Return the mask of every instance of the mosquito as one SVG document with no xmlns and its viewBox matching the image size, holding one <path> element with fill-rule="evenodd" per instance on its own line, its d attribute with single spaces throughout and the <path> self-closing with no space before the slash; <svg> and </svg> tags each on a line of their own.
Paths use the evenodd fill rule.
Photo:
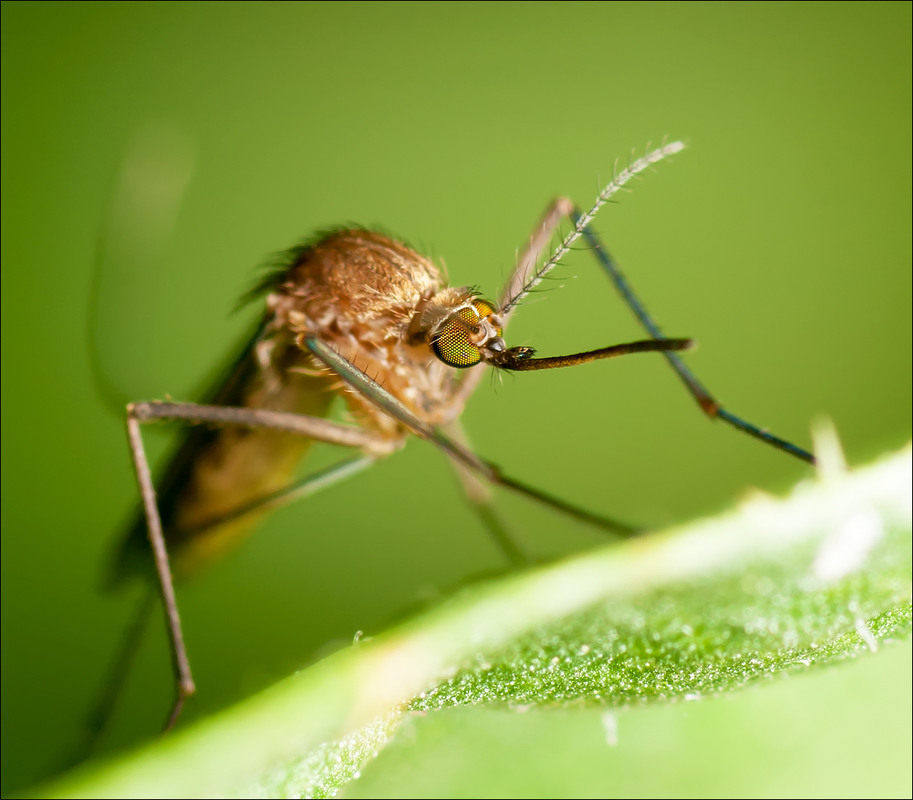
<svg viewBox="0 0 913 800">
<path fill-rule="evenodd" d="M 447 286 L 432 262 L 396 239 L 365 229 L 334 229 L 289 252 L 280 266 L 261 282 L 255 295 L 265 297 L 266 311 L 239 362 L 207 403 L 139 402 L 126 407 L 129 444 L 143 506 L 143 520 L 122 549 L 122 567 L 131 554 L 151 548 L 166 617 L 176 684 L 176 697 L 165 728 L 171 728 L 194 689 L 172 578 L 184 576 L 227 543 L 240 538 L 265 511 L 340 481 L 400 449 L 411 435 L 431 442 L 454 463 L 468 498 L 502 548 L 516 561 L 521 557 L 492 510 L 491 486 L 502 487 L 621 535 L 635 534 L 636 528 L 578 507 L 507 476 L 469 447 L 459 425 L 460 412 L 488 368 L 518 372 L 565 367 L 636 353 L 659 352 L 665 357 L 704 413 L 812 465 L 812 454 L 730 413 L 717 402 L 686 366 L 679 354 L 693 345 L 689 338 L 665 338 L 590 225 L 598 210 L 639 174 L 685 147 L 675 141 L 645 154 L 617 173 L 585 214 L 565 197 L 550 204 L 495 303 L 471 290 Z M 503 334 L 516 309 L 578 242 L 585 243 L 650 338 L 562 356 L 538 357 L 532 347 L 508 347 Z M 144 422 L 174 420 L 194 424 L 164 473 L 157 500 L 141 434 Z M 295 468 L 315 441 L 351 448 L 358 455 L 294 483 Z M 333 399 L 343 396 L 353 421 L 338 422 L 327 418 Z M 549 257 L 539 263 L 560 224 L 568 219 L 572 228 Z"/>
</svg>

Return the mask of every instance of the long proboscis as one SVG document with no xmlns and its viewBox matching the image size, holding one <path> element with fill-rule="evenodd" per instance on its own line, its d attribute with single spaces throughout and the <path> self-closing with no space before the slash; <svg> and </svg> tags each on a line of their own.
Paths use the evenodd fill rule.
<svg viewBox="0 0 913 800">
<path fill-rule="evenodd" d="M 504 361 L 493 365 L 499 368 L 514 371 L 531 371 L 575 366 L 597 360 L 612 358 L 635 353 L 681 351 L 691 349 L 694 345 L 694 340 L 684 338 L 680 339 L 658 339 L 640 340 L 579 353 L 553 357 L 533 358 L 530 348 L 514 348 L 506 352 Z"/>
<path fill-rule="evenodd" d="M 521 289 L 512 296 L 501 301 L 501 314 L 506 316 L 524 299 L 565 256 L 581 236 L 601 208 L 636 176 L 660 161 L 683 150 L 685 146 L 683 142 L 675 141 L 647 153 L 616 174 L 600 193 L 592 207 L 577 219 L 574 230 L 565 237 L 550 258 L 526 281 Z"/>
</svg>

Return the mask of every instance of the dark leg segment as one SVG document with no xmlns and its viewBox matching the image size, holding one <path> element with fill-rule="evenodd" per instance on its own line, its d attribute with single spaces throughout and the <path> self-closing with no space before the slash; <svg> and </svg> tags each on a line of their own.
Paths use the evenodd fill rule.
<svg viewBox="0 0 913 800">
<path fill-rule="evenodd" d="M 595 526 L 621 536 L 629 536 L 638 533 L 638 529 L 610 518 L 595 514 L 503 475 L 495 465 L 480 458 L 438 428 L 423 421 L 379 384 L 336 352 L 333 348 L 312 336 L 305 338 L 305 345 L 318 359 L 335 372 L 348 384 L 371 402 L 408 428 L 417 436 L 435 444 L 458 464 L 495 485 L 504 487 Z"/>
<path fill-rule="evenodd" d="M 666 350 L 663 354 L 701 408 L 708 417 L 721 419 L 737 429 L 797 458 L 812 464 L 816 463 L 815 458 L 811 453 L 746 421 L 724 409 L 698 380 L 677 353 Z M 614 260 L 596 233 L 587 227 L 582 234 L 598 261 L 607 274 L 626 303 L 638 319 L 645 330 L 655 339 L 665 339 L 661 331 L 635 294 Z M 570 216 L 576 225 L 582 214 L 576 208 Z"/>
</svg>

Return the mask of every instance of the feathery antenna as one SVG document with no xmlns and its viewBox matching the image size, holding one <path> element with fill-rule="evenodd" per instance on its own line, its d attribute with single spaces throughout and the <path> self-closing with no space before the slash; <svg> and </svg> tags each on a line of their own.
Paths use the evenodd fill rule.
<svg viewBox="0 0 913 800">
<path fill-rule="evenodd" d="M 617 174 L 609 184 L 601 191 L 592 207 L 577 219 L 574 230 L 567 235 L 549 259 L 528 279 L 520 290 L 502 304 L 500 311 L 502 315 L 506 315 L 523 300 L 564 257 L 579 238 L 601 208 L 610 199 L 637 175 L 660 161 L 683 150 L 685 146 L 683 142 L 675 141 L 649 152 L 642 157 L 634 161 L 626 168 Z"/>
</svg>

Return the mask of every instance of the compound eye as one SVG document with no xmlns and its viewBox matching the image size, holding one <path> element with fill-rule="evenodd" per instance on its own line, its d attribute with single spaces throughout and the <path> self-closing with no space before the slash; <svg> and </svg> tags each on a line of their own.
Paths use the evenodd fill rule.
<svg viewBox="0 0 913 800">
<path fill-rule="evenodd" d="M 478 312 L 474 303 L 472 307 L 463 307 L 454 312 L 443 325 L 432 343 L 432 349 L 436 356 L 447 365 L 457 368 L 466 368 L 478 364 L 482 359 L 481 353 L 472 340 L 473 330 L 478 330 L 479 322 Z"/>
</svg>

